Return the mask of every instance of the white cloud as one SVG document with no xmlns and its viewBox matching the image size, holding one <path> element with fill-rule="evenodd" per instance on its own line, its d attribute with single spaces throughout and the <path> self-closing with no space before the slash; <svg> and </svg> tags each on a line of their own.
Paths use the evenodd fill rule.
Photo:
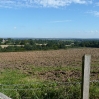
<svg viewBox="0 0 99 99">
<path fill-rule="evenodd" d="M 92 0 L 34 0 L 36 3 L 41 5 L 45 7 L 47 6 L 48 7 L 53 7 L 64 6 L 72 4 L 70 3 L 74 3 L 78 4 L 76 3 L 81 4 L 85 4 L 92 3 Z"/>
<path fill-rule="evenodd" d="M 42 7 L 57 7 L 55 8 L 59 7 L 63 7 L 72 4 L 70 3 L 81 4 L 88 4 L 92 3 L 92 0 L 0 0 L 0 7 L 7 7 L 11 8 L 16 7 L 36 7 L 34 6 L 39 7 L 39 6 Z"/>
<path fill-rule="evenodd" d="M 86 13 L 89 13 L 97 17 L 99 17 L 99 11 L 90 11 Z"/>
<path fill-rule="evenodd" d="M 96 35 L 98 35 L 99 33 L 99 31 L 97 30 L 92 30 L 88 32 L 91 34 Z"/>
<path fill-rule="evenodd" d="M 83 30 L 75 32 L 79 35 L 77 36 L 84 38 L 82 37 L 86 38 L 84 37 L 89 38 L 95 38 L 99 37 L 99 30 L 92 30 L 84 31 Z"/>
</svg>

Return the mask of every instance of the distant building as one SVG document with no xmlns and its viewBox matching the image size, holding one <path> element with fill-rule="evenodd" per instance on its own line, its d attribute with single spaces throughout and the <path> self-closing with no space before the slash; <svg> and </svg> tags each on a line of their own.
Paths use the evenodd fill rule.
<svg viewBox="0 0 99 99">
<path fill-rule="evenodd" d="M 48 43 L 41 44 L 35 43 L 36 45 L 43 46 L 43 45 L 46 46 L 47 44 Z"/>
<path fill-rule="evenodd" d="M 69 44 L 71 45 L 64 45 L 67 47 L 74 45 L 74 43 Z"/>
<path fill-rule="evenodd" d="M 1 43 L 3 43 L 3 45 L 6 41 L 4 38 Z"/>
</svg>

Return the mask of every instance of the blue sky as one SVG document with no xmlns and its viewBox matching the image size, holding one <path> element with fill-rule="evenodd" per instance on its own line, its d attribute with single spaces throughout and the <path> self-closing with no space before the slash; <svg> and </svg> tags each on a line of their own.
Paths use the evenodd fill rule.
<svg viewBox="0 0 99 99">
<path fill-rule="evenodd" d="M 99 1 L 97 0 L 0 0 L 0 37 L 24 37 L 43 38 L 99 38 Z"/>
</svg>

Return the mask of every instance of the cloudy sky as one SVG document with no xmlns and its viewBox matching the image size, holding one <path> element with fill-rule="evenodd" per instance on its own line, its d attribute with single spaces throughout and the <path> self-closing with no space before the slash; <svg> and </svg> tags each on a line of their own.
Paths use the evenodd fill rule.
<svg viewBox="0 0 99 99">
<path fill-rule="evenodd" d="M 99 38 L 99 0 L 0 0 L 0 37 L 24 37 L 43 38 Z"/>
</svg>

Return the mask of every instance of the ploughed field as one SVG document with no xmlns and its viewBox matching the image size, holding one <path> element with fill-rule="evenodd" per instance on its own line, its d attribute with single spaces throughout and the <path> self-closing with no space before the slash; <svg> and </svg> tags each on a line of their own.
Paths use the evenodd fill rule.
<svg viewBox="0 0 99 99">
<path fill-rule="evenodd" d="M 96 80 L 99 79 L 99 49 L 97 48 L 83 48 L 79 49 L 75 49 L 59 50 L 57 50 L 41 51 L 37 51 L 19 52 L 8 52 L 0 53 L 0 72 L 3 77 L 4 77 L 3 73 L 8 73 L 12 71 L 18 71 L 17 75 L 14 75 L 14 77 L 16 77 L 21 73 L 26 75 L 24 78 L 23 76 L 21 77 L 27 80 L 25 81 L 40 80 L 46 80 L 67 82 L 69 80 L 80 80 L 81 78 L 82 60 L 83 55 L 86 54 L 91 54 L 91 78 L 92 80 Z M 1 76 L 0 79 L 4 80 L 3 79 Z M 22 80 L 23 82 L 23 79 Z"/>
</svg>

